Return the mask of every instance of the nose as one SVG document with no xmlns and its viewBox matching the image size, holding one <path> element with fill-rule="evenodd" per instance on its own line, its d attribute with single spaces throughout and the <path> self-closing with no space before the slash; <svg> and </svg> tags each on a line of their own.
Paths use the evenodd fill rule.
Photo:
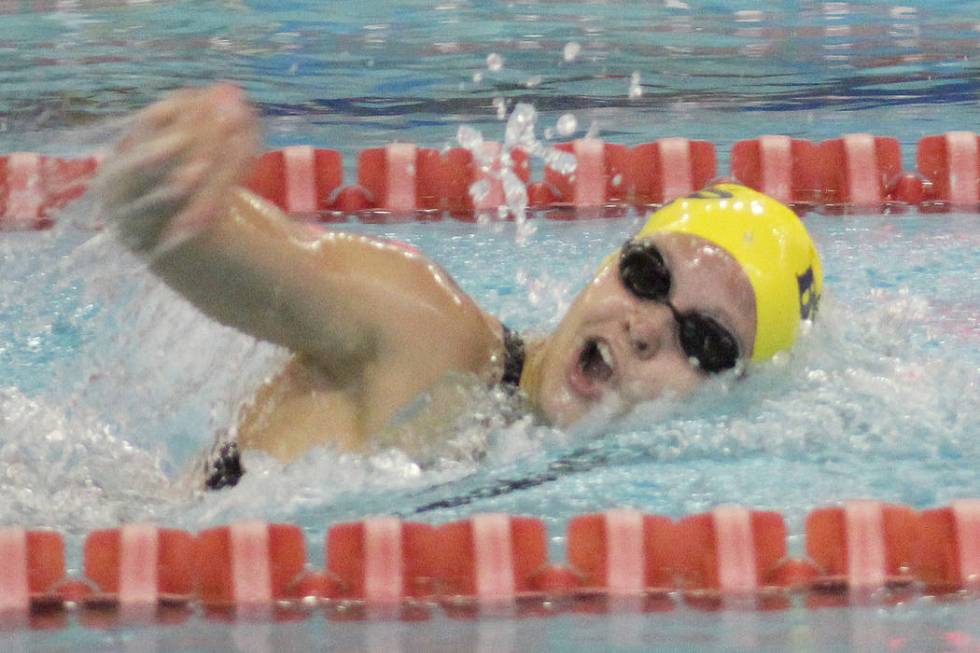
<svg viewBox="0 0 980 653">
<path fill-rule="evenodd" d="M 670 309 L 666 305 L 653 302 L 646 302 L 631 313 L 628 318 L 625 326 L 631 349 L 635 356 L 642 360 L 647 360 L 655 356 L 665 345 L 671 336 L 673 327 L 673 317 Z"/>
</svg>

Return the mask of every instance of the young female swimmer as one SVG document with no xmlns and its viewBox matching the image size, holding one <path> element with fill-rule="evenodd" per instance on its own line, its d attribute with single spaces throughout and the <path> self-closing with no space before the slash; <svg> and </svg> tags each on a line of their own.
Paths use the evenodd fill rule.
<svg viewBox="0 0 980 653">
<path fill-rule="evenodd" d="M 290 221 L 282 212 L 239 186 L 259 146 L 258 120 L 239 89 L 226 85 L 179 92 L 141 112 L 103 169 L 99 190 L 106 216 L 128 248 L 145 258 L 153 272 L 213 319 L 294 352 L 285 369 L 261 387 L 237 424 L 237 446 L 259 448 L 286 462 L 319 442 L 354 451 L 381 442 L 396 444 L 406 409 L 423 392 L 432 398 L 417 419 L 447 419 L 460 387 L 499 384 L 518 386 L 538 414 L 557 426 L 570 426 L 605 399 L 616 397 L 623 409 L 668 393 L 684 395 L 713 374 L 767 358 L 793 345 L 800 323 L 814 315 L 822 284 L 821 260 L 798 216 L 770 198 L 735 184 L 721 184 L 674 202 L 653 214 L 637 235 L 608 257 L 551 334 L 526 343 L 462 292 L 444 271 L 408 247 L 348 233 L 328 232 Z M 241 472 L 236 446 L 225 446 L 206 480 L 210 488 L 234 484 Z"/>
</svg>

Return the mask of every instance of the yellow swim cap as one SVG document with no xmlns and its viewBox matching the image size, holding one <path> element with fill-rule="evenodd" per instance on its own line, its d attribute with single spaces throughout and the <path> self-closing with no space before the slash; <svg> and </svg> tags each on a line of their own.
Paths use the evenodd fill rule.
<svg viewBox="0 0 980 653">
<path fill-rule="evenodd" d="M 800 321 L 814 318 L 822 288 L 822 269 L 818 253 L 804 225 L 795 213 L 774 199 L 738 184 L 722 183 L 676 200 L 653 213 L 636 237 L 665 232 L 687 233 L 700 237 L 723 248 L 739 263 L 749 278 L 755 294 L 757 324 L 752 359 L 760 362 L 794 345 Z"/>
</svg>

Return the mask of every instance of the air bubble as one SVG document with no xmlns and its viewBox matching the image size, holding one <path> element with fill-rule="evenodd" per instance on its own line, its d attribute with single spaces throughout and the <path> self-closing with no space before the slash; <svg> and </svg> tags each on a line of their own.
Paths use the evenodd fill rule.
<svg viewBox="0 0 980 653">
<path fill-rule="evenodd" d="M 581 51 L 581 46 L 576 42 L 569 42 L 564 46 L 563 57 L 565 62 L 572 62 L 577 58 Z"/>
</svg>

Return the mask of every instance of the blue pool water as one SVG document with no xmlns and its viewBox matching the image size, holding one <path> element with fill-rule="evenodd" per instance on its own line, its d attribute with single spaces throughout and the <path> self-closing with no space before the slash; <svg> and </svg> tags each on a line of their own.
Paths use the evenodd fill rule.
<svg viewBox="0 0 980 653">
<path fill-rule="evenodd" d="M 89 201 L 82 200 L 50 232 L 0 234 L 0 524 L 55 527 L 66 534 L 76 571 L 81 538 L 93 528 L 146 519 L 190 529 L 254 517 L 301 524 L 316 563 L 328 524 L 379 512 L 439 523 L 490 510 L 542 516 L 552 536 L 552 558 L 562 558 L 564 526 L 572 515 L 623 505 L 678 517 L 732 501 L 780 511 L 788 518 L 791 552 L 802 555 L 802 521 L 809 509 L 865 496 L 926 508 L 980 493 L 980 219 L 975 215 L 806 216 L 825 260 L 827 294 L 820 321 L 789 360 L 764 366 L 736 385 L 717 384 L 682 405 L 654 404 L 611 426 L 586 425 L 565 433 L 525 421 L 505 423 L 492 396 L 480 400 L 481 415 L 458 425 L 447 446 L 420 463 L 395 450 L 357 456 L 321 450 L 286 468 L 257 455 L 245 459 L 251 470 L 236 490 L 191 497 L 180 491 L 180 477 L 284 353 L 208 322 L 161 285 L 99 229 Z M 899 137 L 910 169 L 917 138 L 951 129 L 976 130 L 980 119 L 980 3 L 719 2 L 713 3 L 545 2 L 363 2 L 344 7 L 310 2 L 0 2 L 0 152 L 27 150 L 69 155 L 107 146 L 126 114 L 179 86 L 229 78 L 242 84 L 259 104 L 271 146 L 308 142 L 341 149 L 349 165 L 361 148 L 399 139 L 442 148 L 465 123 L 499 140 L 504 130 L 495 105 L 529 101 L 539 110 L 539 136 L 566 114 L 576 116 L 578 137 L 590 130 L 612 141 L 633 144 L 675 134 L 714 141 L 725 171 L 731 142 L 773 131 L 817 140 L 859 130 Z M 101 631 L 76 626 L 47 633 L 0 634 L 6 650 L 293 650 L 411 650 L 959 650 L 980 638 L 977 604 L 918 599 L 898 606 L 756 614 L 707 614 L 683 609 L 664 615 L 562 616 L 547 620 L 460 623 L 440 618 L 426 624 L 329 624 L 315 617 L 298 624 L 229 626 L 197 619 L 185 626 Z M 603 255 L 637 226 L 634 218 L 577 222 L 531 221 L 537 230 L 520 240 L 513 224 L 472 225 L 451 223 L 347 227 L 409 241 L 442 263 L 479 302 L 517 328 L 550 328 Z"/>
</svg>

